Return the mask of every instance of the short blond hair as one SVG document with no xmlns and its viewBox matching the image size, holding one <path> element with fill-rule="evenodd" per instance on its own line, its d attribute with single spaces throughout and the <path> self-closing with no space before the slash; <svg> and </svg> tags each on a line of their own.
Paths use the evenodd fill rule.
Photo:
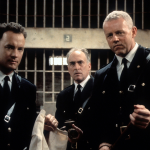
<svg viewBox="0 0 150 150">
<path fill-rule="evenodd" d="M 127 12 L 121 11 L 113 11 L 107 15 L 103 23 L 103 28 L 105 23 L 105 22 L 116 19 L 123 18 L 126 22 L 130 30 L 131 28 L 132 30 L 133 25 L 133 21 L 129 14 Z"/>
</svg>

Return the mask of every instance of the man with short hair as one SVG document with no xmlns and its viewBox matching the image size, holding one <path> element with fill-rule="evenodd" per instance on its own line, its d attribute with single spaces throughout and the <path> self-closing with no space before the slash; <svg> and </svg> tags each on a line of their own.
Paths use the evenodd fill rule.
<svg viewBox="0 0 150 150">
<path fill-rule="evenodd" d="M 70 119 L 74 121 L 75 121 L 75 125 L 71 126 L 77 131 L 79 135 L 76 140 L 70 139 L 69 137 L 69 140 L 67 150 L 72 149 L 76 149 L 81 150 L 90 148 L 87 135 L 88 134 L 87 130 L 88 119 L 90 111 L 89 99 L 91 95 L 94 80 L 92 76 L 90 77 L 89 75 L 91 68 L 90 58 L 87 50 L 85 49 L 73 48 L 68 52 L 67 57 L 68 69 L 69 73 L 74 80 L 74 84 L 66 88 L 58 94 L 56 106 L 57 107 L 55 116 L 59 123 L 58 127 L 60 128 L 67 125 L 64 122 Z"/>
<path fill-rule="evenodd" d="M 113 11 L 108 15 L 104 21 L 103 26 L 104 31 L 108 44 L 110 48 L 115 54 L 113 61 L 103 68 L 97 71 L 95 75 L 94 87 L 92 99 L 93 102 L 91 107 L 92 115 L 97 120 L 92 120 L 94 123 L 94 127 L 96 131 L 93 136 L 98 143 L 94 143 L 97 149 L 99 144 L 99 150 L 110 150 L 110 146 L 115 142 L 120 135 L 120 130 L 126 126 L 131 122 L 129 135 L 125 138 L 121 148 L 121 150 L 142 150 L 140 149 L 146 150 L 150 149 L 149 143 L 150 137 L 150 124 L 149 126 L 150 118 L 150 93 L 149 95 L 150 87 L 150 62 L 148 61 L 149 57 L 150 50 L 141 46 L 135 42 L 135 37 L 137 33 L 137 28 L 133 24 L 131 17 L 126 12 L 120 11 Z"/>
<path fill-rule="evenodd" d="M 4 23 L 0 24 L 0 98 L 1 102 L 0 115 L 0 149 L 4 150 L 8 150 L 12 149 L 17 150 L 28 150 L 33 126 L 36 116 L 36 107 L 35 103 L 36 97 L 36 87 L 32 83 L 18 75 L 18 74 L 14 72 L 17 68 L 21 61 L 24 52 L 25 38 L 28 37 L 24 27 L 17 23 L 11 22 L 9 23 Z M 51 126 L 55 129 L 58 124 L 57 120 L 50 114 L 46 118 L 45 123 Z M 49 126 L 46 126 L 45 130 L 49 130 Z"/>
</svg>

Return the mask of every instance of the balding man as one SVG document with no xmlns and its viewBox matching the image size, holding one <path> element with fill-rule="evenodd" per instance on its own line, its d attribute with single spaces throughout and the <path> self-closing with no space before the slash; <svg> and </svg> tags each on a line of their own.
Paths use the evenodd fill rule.
<svg viewBox="0 0 150 150">
<path fill-rule="evenodd" d="M 89 113 L 90 113 L 89 98 L 91 96 L 91 92 L 93 87 L 93 83 L 94 81 L 93 77 L 89 75 L 91 68 L 90 58 L 87 50 L 83 49 L 73 48 L 68 52 L 67 56 L 68 70 L 71 76 L 74 80 L 74 84 L 66 88 L 58 94 L 56 106 L 57 107 L 56 114 L 56 119 L 57 119 L 59 123 L 58 127 L 62 127 L 66 125 L 65 121 L 70 119 L 75 121 L 75 127 L 73 124 L 73 126 L 79 134 L 79 137 L 75 140 L 69 139 L 67 150 L 72 149 L 76 149 L 81 150 L 86 149 L 86 150 L 90 149 L 90 146 L 87 134 L 88 134 L 87 129 Z"/>
</svg>

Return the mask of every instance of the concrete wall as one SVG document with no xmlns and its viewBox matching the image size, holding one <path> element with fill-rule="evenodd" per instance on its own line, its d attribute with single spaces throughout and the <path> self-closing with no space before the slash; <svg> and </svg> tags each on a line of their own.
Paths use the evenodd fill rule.
<svg viewBox="0 0 150 150">
<path fill-rule="evenodd" d="M 26 29 L 28 34 L 25 47 L 28 48 L 63 48 L 80 47 L 84 47 L 88 49 L 109 49 L 107 42 L 105 39 L 105 36 L 102 29 L 89 29 L 77 28 L 79 29 L 71 28 L 28 28 Z M 138 30 L 137 36 L 136 37 L 136 41 L 140 44 L 146 47 L 150 47 L 150 41 L 149 43 L 150 35 L 150 30 Z M 66 35 L 70 35 L 72 36 L 70 42 L 64 40 L 67 38 L 63 37 Z"/>
</svg>

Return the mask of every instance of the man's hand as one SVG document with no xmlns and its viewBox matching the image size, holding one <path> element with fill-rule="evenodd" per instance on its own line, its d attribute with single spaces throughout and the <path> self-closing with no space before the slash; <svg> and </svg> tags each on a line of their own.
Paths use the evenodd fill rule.
<svg viewBox="0 0 150 150">
<path fill-rule="evenodd" d="M 74 143 L 78 141 L 82 135 L 83 133 L 83 131 L 79 128 L 73 124 L 72 123 L 72 127 L 78 132 L 78 137 L 75 139 L 71 139 L 68 137 L 69 142 Z"/>
<path fill-rule="evenodd" d="M 101 143 L 99 146 L 99 150 L 110 150 L 111 148 L 111 144 L 107 143 Z"/>
<path fill-rule="evenodd" d="M 57 127 L 58 126 L 58 122 L 54 116 L 50 114 L 49 114 L 45 117 L 45 121 L 44 130 L 50 131 L 54 131 Z"/>
<path fill-rule="evenodd" d="M 150 122 L 150 111 L 147 109 L 146 109 L 144 105 L 134 105 L 134 112 L 131 114 L 130 115 L 131 123 L 135 126 L 142 129 L 146 129 Z"/>
</svg>

